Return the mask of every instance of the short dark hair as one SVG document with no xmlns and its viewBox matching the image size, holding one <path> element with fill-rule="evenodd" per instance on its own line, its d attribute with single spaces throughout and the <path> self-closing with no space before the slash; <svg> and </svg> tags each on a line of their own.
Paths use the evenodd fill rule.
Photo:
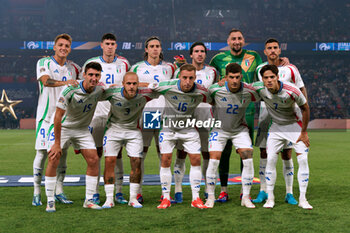
<svg viewBox="0 0 350 233">
<path fill-rule="evenodd" d="M 239 32 L 243 35 L 242 31 L 238 29 L 234 28 L 232 28 L 229 33 L 228 35 L 229 35 L 234 32 Z"/>
<path fill-rule="evenodd" d="M 185 64 L 180 67 L 180 72 L 179 70 L 180 74 L 183 70 L 190 71 L 196 71 L 196 68 L 191 64 Z"/>
<path fill-rule="evenodd" d="M 206 54 L 207 54 L 207 48 L 203 42 L 196 42 L 192 44 L 190 48 L 190 54 L 191 56 L 193 52 L 193 48 L 196 46 L 203 46 Z"/>
<path fill-rule="evenodd" d="M 227 65 L 226 68 L 226 75 L 228 75 L 228 73 L 242 73 L 242 69 L 240 65 L 236 63 L 231 63 Z"/>
<path fill-rule="evenodd" d="M 161 41 L 159 37 L 155 36 L 152 36 L 150 37 L 146 40 L 144 44 L 145 48 L 148 48 L 148 45 L 150 41 L 154 40 L 158 40 L 161 46 Z M 147 60 L 148 58 L 148 53 L 146 52 L 144 52 L 144 60 Z M 161 52 L 159 56 L 160 60 L 163 60 L 164 58 L 164 56 L 162 52 Z"/>
<path fill-rule="evenodd" d="M 103 41 L 108 39 L 111 40 L 116 41 L 117 40 L 115 35 L 111 33 L 107 33 L 103 35 L 101 39 L 101 42 L 103 42 Z"/>
<path fill-rule="evenodd" d="M 86 75 L 87 70 L 91 68 L 94 69 L 98 71 L 102 71 L 102 67 L 99 63 L 95 62 L 89 62 L 85 67 L 84 72 Z"/>
<path fill-rule="evenodd" d="M 270 38 L 266 40 L 265 43 L 265 47 L 266 45 L 266 44 L 270 43 L 274 43 L 274 42 L 278 43 L 279 46 L 279 41 L 277 39 L 273 38 Z"/>
<path fill-rule="evenodd" d="M 263 78 L 263 74 L 267 71 L 269 70 L 271 71 L 276 75 L 278 75 L 278 70 L 277 66 L 268 64 L 268 65 L 263 66 L 261 70 L 260 69 L 260 74 Z"/>
</svg>

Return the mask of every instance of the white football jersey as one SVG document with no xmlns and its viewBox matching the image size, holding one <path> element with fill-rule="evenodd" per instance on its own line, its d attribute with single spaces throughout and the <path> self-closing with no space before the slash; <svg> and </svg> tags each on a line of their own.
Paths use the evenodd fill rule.
<svg viewBox="0 0 350 233">
<path fill-rule="evenodd" d="M 111 109 L 107 126 L 108 128 L 127 129 L 136 130 L 134 129 L 140 128 L 138 124 L 142 113 L 142 111 L 147 102 L 154 98 L 158 97 L 157 93 L 152 92 L 152 90 L 148 88 L 139 87 L 138 90 L 137 95 L 133 98 L 129 100 L 125 98 L 123 92 L 125 88 L 113 88 L 106 89 L 105 95 L 107 99 L 111 104 Z"/>
<path fill-rule="evenodd" d="M 240 126 L 247 126 L 245 119 L 246 110 L 250 103 L 257 101 L 261 98 L 259 96 L 252 86 L 241 81 L 241 89 L 234 93 L 230 91 L 226 81 L 224 86 L 220 86 L 217 84 L 212 85 L 209 89 L 209 93 L 214 103 L 213 108 L 212 106 L 214 118 L 218 120 L 221 120 L 222 124 L 221 129 L 228 132 L 234 132 L 238 130 L 241 130 Z"/>
<path fill-rule="evenodd" d="M 273 94 L 264 86 L 263 82 L 256 82 L 252 84 L 254 88 L 258 93 L 261 98 L 265 102 L 268 112 L 271 117 L 273 122 L 282 125 L 292 124 L 296 122 L 301 122 L 301 117 L 298 110 L 298 106 L 302 106 L 307 102 L 306 99 L 300 90 L 294 84 L 286 82 L 280 82 L 280 89 L 277 94 Z"/>
<path fill-rule="evenodd" d="M 80 67 L 72 61 L 67 60 L 63 66 L 60 66 L 54 58 L 53 56 L 49 57 L 41 58 L 37 63 L 37 78 L 39 86 L 39 94 L 37 110 L 36 119 L 37 122 L 43 120 L 50 122 L 50 119 L 54 112 L 56 108 L 56 104 L 59 95 L 62 90 L 68 86 L 52 87 L 45 87 L 40 80 L 41 76 L 48 75 L 52 79 L 60 81 L 66 81 L 72 79 L 77 79 L 80 72 Z"/>
<path fill-rule="evenodd" d="M 57 102 L 57 107 L 62 109 L 66 111 L 62 121 L 62 127 L 69 128 L 88 128 L 94 114 L 95 109 L 98 101 L 105 100 L 104 91 L 105 93 L 105 87 L 103 83 L 98 84 L 95 89 L 92 93 L 87 93 L 84 88 L 83 85 L 84 80 L 79 82 L 79 86 L 77 87 L 70 86 L 66 88 L 61 92 Z M 53 122 L 53 117 L 51 121 Z"/>
<path fill-rule="evenodd" d="M 278 69 L 279 81 L 286 82 L 294 83 L 299 89 L 305 86 L 304 85 L 304 84 L 298 69 L 294 65 L 290 64 L 289 65 L 283 66 L 279 66 Z M 263 81 L 261 76 L 260 71 L 262 67 L 268 64 L 268 62 L 266 62 L 259 65 L 256 70 L 257 76 L 258 74 L 259 81 Z"/>
<path fill-rule="evenodd" d="M 211 100 L 205 87 L 199 84 L 195 84 L 194 89 L 190 92 L 186 92 L 186 93 L 181 90 L 179 78 L 174 80 L 157 83 L 150 84 L 149 86 L 153 91 L 158 93 L 164 96 L 165 100 L 165 107 L 163 113 L 163 118 L 166 119 L 165 123 L 169 123 L 169 120 L 176 121 L 183 120 L 187 118 L 193 118 L 195 108 L 202 102 L 209 103 Z M 171 126 L 170 128 L 175 129 L 181 129 L 175 126 Z"/>
<path fill-rule="evenodd" d="M 87 63 L 92 62 L 96 62 L 102 65 L 102 69 L 100 82 L 104 83 L 107 89 L 111 84 L 116 84 L 120 86 L 122 85 L 122 81 L 125 74 L 129 69 L 130 65 L 127 59 L 123 57 L 119 56 L 115 56 L 115 57 L 113 61 L 114 62 L 108 63 L 104 60 L 102 56 L 98 56 L 90 59 L 86 61 L 82 69 L 82 72 L 84 72 L 85 67 Z M 110 110 L 110 103 L 107 101 L 103 101 L 99 102 L 96 108 L 94 116 L 107 116 Z"/>
<path fill-rule="evenodd" d="M 196 81 L 197 83 L 202 85 L 206 88 L 209 88 L 217 79 L 217 72 L 215 68 L 211 66 L 207 65 L 204 65 L 203 69 L 199 70 L 196 70 Z M 176 69 L 174 77 L 174 78 L 178 79 L 179 78 L 180 68 Z"/>
</svg>

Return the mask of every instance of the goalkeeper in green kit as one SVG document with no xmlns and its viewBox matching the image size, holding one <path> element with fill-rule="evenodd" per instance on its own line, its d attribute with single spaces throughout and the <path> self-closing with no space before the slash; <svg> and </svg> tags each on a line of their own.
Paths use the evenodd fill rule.
<svg viewBox="0 0 350 233">
<path fill-rule="evenodd" d="M 240 30 L 236 29 L 232 29 L 229 33 L 227 40 L 230 50 L 220 53 L 214 56 L 211 61 L 210 65 L 216 68 L 220 75 L 220 79 L 224 78 L 225 74 L 225 69 L 228 64 L 233 63 L 238 63 L 242 68 L 242 72 L 243 76 L 242 81 L 246 83 L 251 83 L 255 81 L 255 71 L 258 65 L 262 64 L 262 60 L 259 54 L 255 51 L 243 49 L 245 42 L 243 34 Z M 215 201 L 220 202 L 226 202 L 228 199 L 228 193 L 227 186 L 229 170 L 229 159 L 231 154 L 232 148 L 232 142 L 228 140 L 225 148 L 222 154 L 219 167 L 219 171 L 221 184 L 221 192 L 219 198 Z M 254 116 L 255 110 L 254 103 L 250 103 L 246 110 L 246 121 L 248 125 L 249 129 L 249 133 L 253 143 L 254 127 Z M 242 160 L 241 162 L 241 170 L 242 168 Z"/>
</svg>

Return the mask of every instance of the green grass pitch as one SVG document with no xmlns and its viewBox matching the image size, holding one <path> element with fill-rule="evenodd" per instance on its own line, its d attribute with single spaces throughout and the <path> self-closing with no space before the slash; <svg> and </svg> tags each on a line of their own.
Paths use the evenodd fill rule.
<svg viewBox="0 0 350 233">
<path fill-rule="evenodd" d="M 184 187 L 184 203 L 175 205 L 165 210 L 160 210 L 156 208 L 161 193 L 160 186 L 144 186 L 144 192 L 145 204 L 143 209 L 134 209 L 125 205 L 118 205 L 112 209 L 97 211 L 82 208 L 85 191 L 85 186 L 65 187 L 65 191 L 74 202 L 73 205 L 56 204 L 57 213 L 45 213 L 45 206 L 37 207 L 31 206 L 33 187 L 0 187 L 0 232 L 348 232 L 350 228 L 350 157 L 350 133 L 345 131 L 310 131 L 311 148 L 309 155 L 310 179 L 307 196 L 310 203 L 315 208 L 310 211 L 284 203 L 285 188 L 282 173 L 282 165 L 280 159 L 277 165 L 277 181 L 275 191 L 276 204 L 274 209 L 262 209 L 262 204 L 258 204 L 256 209 L 241 208 L 239 198 L 240 186 L 236 185 L 229 186 L 230 202 L 222 204 L 216 204 L 213 209 L 205 210 L 199 210 L 190 207 L 191 194 L 189 185 Z M 31 175 L 34 156 L 34 130 L 0 130 L 0 175 Z M 67 174 L 85 174 L 86 165 L 81 155 L 74 155 L 70 149 Z M 153 146 L 146 159 L 146 174 L 158 174 L 158 160 Z M 237 154 L 232 154 L 231 159 L 230 173 L 239 173 L 239 160 Z M 258 177 L 258 148 L 254 148 L 255 177 Z M 124 156 L 125 173 L 129 173 L 130 169 L 128 158 Z M 297 179 L 295 175 L 294 184 L 295 198 L 299 195 Z M 258 185 L 253 185 L 251 193 L 253 198 L 259 191 Z M 123 186 L 123 191 L 128 197 L 129 187 Z M 297 173 L 297 162 L 294 155 L 295 173 Z M 103 202 L 104 200 L 104 189 L 100 187 Z M 44 187 L 42 187 L 43 201 L 45 203 Z M 189 168 L 187 162 L 187 175 Z M 218 195 L 219 186 L 216 190 Z"/>
</svg>

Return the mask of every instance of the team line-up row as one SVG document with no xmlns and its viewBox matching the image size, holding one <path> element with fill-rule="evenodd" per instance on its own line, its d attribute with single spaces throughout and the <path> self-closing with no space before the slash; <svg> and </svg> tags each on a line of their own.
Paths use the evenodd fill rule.
<svg viewBox="0 0 350 233">
<path fill-rule="evenodd" d="M 244 39 L 242 32 L 232 28 L 227 39 L 230 50 L 216 55 L 210 62 L 211 66 L 204 63 L 208 51 L 202 42 L 193 43 L 190 50 L 192 64 L 186 64 L 175 70 L 184 60 L 178 57 L 176 65 L 164 62 L 159 37 L 151 37 L 145 41 L 144 61 L 137 63 L 129 69 L 129 62 L 124 58 L 116 55 L 116 37 L 111 33 L 104 34 L 100 43 L 104 55 L 87 60 L 81 72 L 79 66 L 67 59 L 72 41 L 68 34 L 56 36 L 53 56 L 40 59 L 37 64 L 37 74 L 40 90 L 37 113 L 36 154 L 33 166 L 34 172 L 34 195 L 32 205 L 37 206 L 42 205 L 40 186 L 45 160 L 50 157 L 45 173 L 45 188 L 47 199 L 46 212 L 56 212 L 55 201 L 71 204 L 63 192 L 63 182 L 66 169 L 67 148 L 71 145 L 80 151 L 87 162 L 85 208 L 99 209 L 113 207 L 115 202 L 141 208 L 143 203 L 142 184 L 145 158 L 153 136 L 156 141 L 160 164 L 160 177 L 162 189 L 162 203 L 156 208 L 164 209 L 182 201 L 182 181 L 185 171 L 185 160 L 187 153 L 191 162 L 190 177 L 192 196 L 192 206 L 198 208 L 213 208 L 215 202 L 224 202 L 228 201 L 227 184 L 229 158 L 233 144 L 241 159 L 242 194 L 241 205 L 255 209 L 255 204 L 267 200 L 263 207 L 274 208 L 273 190 L 276 177 L 276 164 L 278 153 L 282 155 L 286 188 L 286 201 L 290 204 L 298 204 L 293 195 L 293 181 L 294 169 L 290 150 L 295 149 L 299 165 L 298 178 L 300 194 L 299 206 L 305 209 L 313 209 L 306 199 L 306 192 L 309 176 L 307 157 L 309 141 L 306 131 L 309 119 L 306 91 L 298 70 L 285 58 L 280 58 L 279 42 L 274 39 L 266 40 L 264 52 L 268 61 L 264 64 L 256 52 L 243 49 Z M 263 100 L 259 118 L 259 127 L 256 143 L 261 152 L 259 176 L 261 181 L 261 188 L 257 199 L 250 200 L 250 190 L 254 176 L 253 159 L 254 101 Z M 129 203 L 125 200 L 122 193 L 123 171 L 121 151 L 124 145 L 131 162 Z M 104 185 L 106 194 L 106 201 L 101 208 L 98 182 L 100 173 L 99 164 L 103 153 L 105 157 Z M 178 152 L 174 168 L 175 188 L 175 200 L 170 199 L 172 151 L 176 147 Z M 195 125 L 213 119 L 214 127 L 197 129 L 193 127 L 183 127 L 184 117 Z M 216 173 L 220 165 L 221 195 L 215 200 Z M 205 195 L 207 199 L 205 204 L 198 198 L 202 174 L 205 179 Z M 163 116 L 161 131 L 155 127 Z M 143 114 L 143 128 L 138 127 Z M 201 168 L 201 151 L 203 158 L 203 168 Z"/>
</svg>

